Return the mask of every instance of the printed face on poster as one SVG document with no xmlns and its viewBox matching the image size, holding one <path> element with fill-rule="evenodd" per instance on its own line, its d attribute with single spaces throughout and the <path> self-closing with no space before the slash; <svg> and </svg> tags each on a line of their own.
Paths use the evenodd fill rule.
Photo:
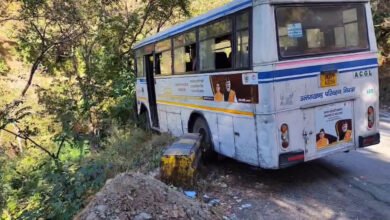
<svg viewBox="0 0 390 220">
<path fill-rule="evenodd" d="M 243 80 L 243 74 L 234 74 L 232 75 L 223 75 L 211 76 L 210 79 L 212 86 L 214 96 L 213 100 L 216 102 L 242 103 L 258 103 L 258 86 L 250 84 L 248 85 L 244 85 Z"/>
<path fill-rule="evenodd" d="M 353 133 L 352 108 L 352 102 L 343 102 L 345 103 L 340 103 L 329 106 L 321 107 L 316 109 L 316 145 L 318 150 L 353 142 Z"/>
</svg>

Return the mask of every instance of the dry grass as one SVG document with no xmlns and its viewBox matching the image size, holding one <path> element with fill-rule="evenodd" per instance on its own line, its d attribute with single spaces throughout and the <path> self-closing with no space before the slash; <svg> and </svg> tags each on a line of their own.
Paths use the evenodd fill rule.
<svg viewBox="0 0 390 220">
<path fill-rule="evenodd" d="M 108 177 L 113 177 L 120 173 L 132 170 L 133 171 L 138 171 L 146 173 L 155 169 L 159 166 L 161 157 L 164 149 L 175 140 L 173 137 L 167 134 L 162 134 L 160 135 L 148 133 L 140 129 L 129 129 L 125 130 L 113 129 L 110 136 L 105 144 L 105 150 L 100 153 L 100 158 L 109 168 L 107 173 Z"/>
</svg>

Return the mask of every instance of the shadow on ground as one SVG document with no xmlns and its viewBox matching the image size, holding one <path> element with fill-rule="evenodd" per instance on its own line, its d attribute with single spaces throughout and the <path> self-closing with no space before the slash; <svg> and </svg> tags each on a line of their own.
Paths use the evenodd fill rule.
<svg viewBox="0 0 390 220">
<path fill-rule="evenodd" d="M 349 166 L 338 162 L 344 158 L 352 164 L 351 158 L 364 161 L 364 166 L 373 162 L 376 166 L 390 168 L 388 163 L 375 157 L 376 153 L 355 153 L 341 154 L 328 158 L 302 164 L 282 170 L 263 170 L 229 159 L 220 160 L 206 165 L 202 170 L 203 179 L 199 185 L 200 196 L 206 196 L 220 199 L 220 206 L 215 207 L 232 219 L 340 219 L 368 219 L 385 219 L 390 215 L 389 204 L 376 197 L 376 193 L 381 193 L 381 191 L 373 193 L 369 182 L 365 182 L 364 176 L 359 176 L 359 172 L 355 171 L 359 166 Z M 372 172 L 367 169 L 363 172 Z M 386 194 L 390 196 L 390 191 Z"/>
</svg>

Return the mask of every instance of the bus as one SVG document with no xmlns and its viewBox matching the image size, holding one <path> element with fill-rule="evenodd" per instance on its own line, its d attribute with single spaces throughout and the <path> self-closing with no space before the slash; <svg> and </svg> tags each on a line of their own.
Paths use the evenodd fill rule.
<svg viewBox="0 0 390 220">
<path fill-rule="evenodd" d="M 202 145 L 205 154 L 210 156 L 214 152 L 248 164 L 266 169 L 278 169 L 309 161 L 339 152 L 347 152 L 379 143 L 379 100 L 377 48 L 370 5 L 368 0 L 237 0 L 168 29 L 139 42 L 133 47 L 137 72 L 136 93 L 138 114 L 146 119 L 152 129 L 178 136 L 188 133 L 199 133 L 203 136 Z"/>
</svg>

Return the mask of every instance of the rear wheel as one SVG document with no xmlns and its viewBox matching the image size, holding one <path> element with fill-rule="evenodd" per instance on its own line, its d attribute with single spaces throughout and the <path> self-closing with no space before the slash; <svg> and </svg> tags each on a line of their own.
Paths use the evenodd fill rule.
<svg viewBox="0 0 390 220">
<path fill-rule="evenodd" d="M 195 120 L 192 131 L 194 133 L 199 133 L 202 135 L 201 146 L 203 152 L 202 153 L 202 158 L 206 161 L 211 161 L 211 160 L 216 158 L 216 154 L 213 148 L 213 146 L 211 138 L 211 133 L 207 123 L 205 119 L 201 117 L 199 117 Z"/>
<path fill-rule="evenodd" d="M 143 111 L 138 117 L 138 125 L 139 127 L 147 132 L 150 132 L 151 130 L 150 122 L 149 118 L 148 113 L 147 111 Z"/>
</svg>

